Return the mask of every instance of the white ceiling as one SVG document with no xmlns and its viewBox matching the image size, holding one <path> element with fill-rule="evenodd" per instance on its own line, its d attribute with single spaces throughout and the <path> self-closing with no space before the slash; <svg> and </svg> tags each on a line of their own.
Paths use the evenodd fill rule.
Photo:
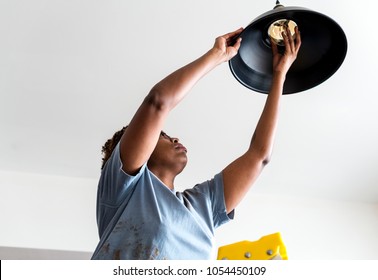
<svg viewBox="0 0 378 280">
<path fill-rule="evenodd" d="M 100 1 L 84 0 L 66 1 L 34 0 L 0 1 L 0 130 L 0 169 L 36 173 L 95 178 L 99 176 L 102 143 L 117 130 L 128 122 L 144 97 L 155 83 L 175 69 L 196 58 L 209 49 L 217 36 L 249 24 L 254 18 L 273 8 L 275 1 L 239 0 L 194 0 L 188 1 L 166 0 L 114 0 Z M 378 57 L 377 52 L 378 38 L 372 29 L 376 24 L 376 5 L 374 0 L 314 1 L 282 0 L 283 5 L 305 7 L 328 15 L 340 24 L 348 37 L 348 52 L 344 63 L 335 75 L 319 86 L 305 92 L 284 97 L 280 121 L 273 158 L 254 188 L 255 192 L 297 195 L 378 203 L 378 149 L 377 110 L 378 96 L 376 72 Z M 185 188 L 212 176 L 247 148 L 266 96 L 246 89 L 233 78 L 227 64 L 223 64 L 202 80 L 191 93 L 171 114 L 165 129 L 171 136 L 178 136 L 188 149 L 189 161 L 187 168 L 177 179 L 177 184 Z"/>
</svg>

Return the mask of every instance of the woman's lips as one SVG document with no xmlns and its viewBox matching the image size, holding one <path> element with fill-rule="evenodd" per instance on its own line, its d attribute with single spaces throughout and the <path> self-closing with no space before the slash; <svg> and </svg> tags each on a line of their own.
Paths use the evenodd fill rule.
<svg viewBox="0 0 378 280">
<path fill-rule="evenodd" d="M 183 151 L 187 152 L 187 149 L 181 144 L 177 144 L 175 145 L 175 149 L 185 150 Z"/>
</svg>

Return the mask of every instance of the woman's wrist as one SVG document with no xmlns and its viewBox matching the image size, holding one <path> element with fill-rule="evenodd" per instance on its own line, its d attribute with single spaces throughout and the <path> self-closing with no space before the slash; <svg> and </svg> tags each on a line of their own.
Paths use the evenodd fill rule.
<svg viewBox="0 0 378 280">
<path fill-rule="evenodd" d="M 214 47 L 215 48 L 210 49 L 205 55 L 209 60 L 212 64 L 213 62 L 214 66 L 216 66 L 224 62 L 225 62 L 224 53 L 223 51 L 219 49 Z"/>
<path fill-rule="evenodd" d="M 284 83 L 284 82 L 286 78 L 286 71 L 273 71 L 273 81 L 280 82 Z"/>
</svg>

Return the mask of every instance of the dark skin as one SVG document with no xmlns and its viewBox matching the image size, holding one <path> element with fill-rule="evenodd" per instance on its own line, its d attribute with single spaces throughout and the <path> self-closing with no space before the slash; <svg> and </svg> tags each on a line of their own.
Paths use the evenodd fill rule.
<svg viewBox="0 0 378 280">
<path fill-rule="evenodd" d="M 190 91 L 195 84 L 210 71 L 219 65 L 229 60 L 237 54 L 241 44 L 241 37 L 235 42 L 231 41 L 244 30 L 241 28 L 217 38 L 212 48 L 202 56 L 185 66 L 177 70 L 162 80 L 153 87 L 140 106 L 125 131 L 120 141 L 120 148 L 123 170 L 129 174 L 136 174 L 146 161 L 149 168 L 168 188 L 173 189 L 176 176 L 183 171 L 187 163 L 187 151 L 180 143 L 178 138 L 172 138 L 161 132 L 169 113 Z M 290 36 L 284 35 L 285 49 L 284 55 L 279 53 L 276 45 L 272 43 L 273 67 L 273 75 L 272 84 L 264 108 L 252 137 L 250 145 L 246 152 L 232 162 L 222 170 L 224 185 L 225 201 L 227 212 L 231 212 L 240 202 L 256 180 L 265 166 L 270 160 L 278 119 L 280 101 L 287 72 L 297 56 L 301 43 L 301 38 L 298 29 L 296 29 L 297 36 L 295 40 Z M 291 33 L 287 30 L 287 34 Z"/>
</svg>

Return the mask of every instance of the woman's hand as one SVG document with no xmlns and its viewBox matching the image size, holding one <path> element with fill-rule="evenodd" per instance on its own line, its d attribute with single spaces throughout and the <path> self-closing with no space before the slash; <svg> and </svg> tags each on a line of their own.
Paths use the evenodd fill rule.
<svg viewBox="0 0 378 280">
<path fill-rule="evenodd" d="M 295 41 L 288 27 L 284 33 L 283 31 L 283 36 L 285 47 L 284 55 L 279 53 L 277 45 L 271 40 L 271 43 L 273 55 L 273 73 L 281 73 L 286 75 L 292 64 L 296 60 L 301 44 L 301 38 L 300 33 L 297 26 L 295 28 L 295 32 L 296 36 Z"/>
<path fill-rule="evenodd" d="M 241 43 L 241 37 L 240 37 L 235 40 L 235 36 L 236 38 L 243 30 L 243 28 L 239 28 L 239 29 L 216 38 L 212 51 L 217 52 L 215 53 L 219 56 L 220 62 L 219 60 L 220 63 L 228 61 L 234 57 L 237 53 L 240 47 Z"/>
</svg>

